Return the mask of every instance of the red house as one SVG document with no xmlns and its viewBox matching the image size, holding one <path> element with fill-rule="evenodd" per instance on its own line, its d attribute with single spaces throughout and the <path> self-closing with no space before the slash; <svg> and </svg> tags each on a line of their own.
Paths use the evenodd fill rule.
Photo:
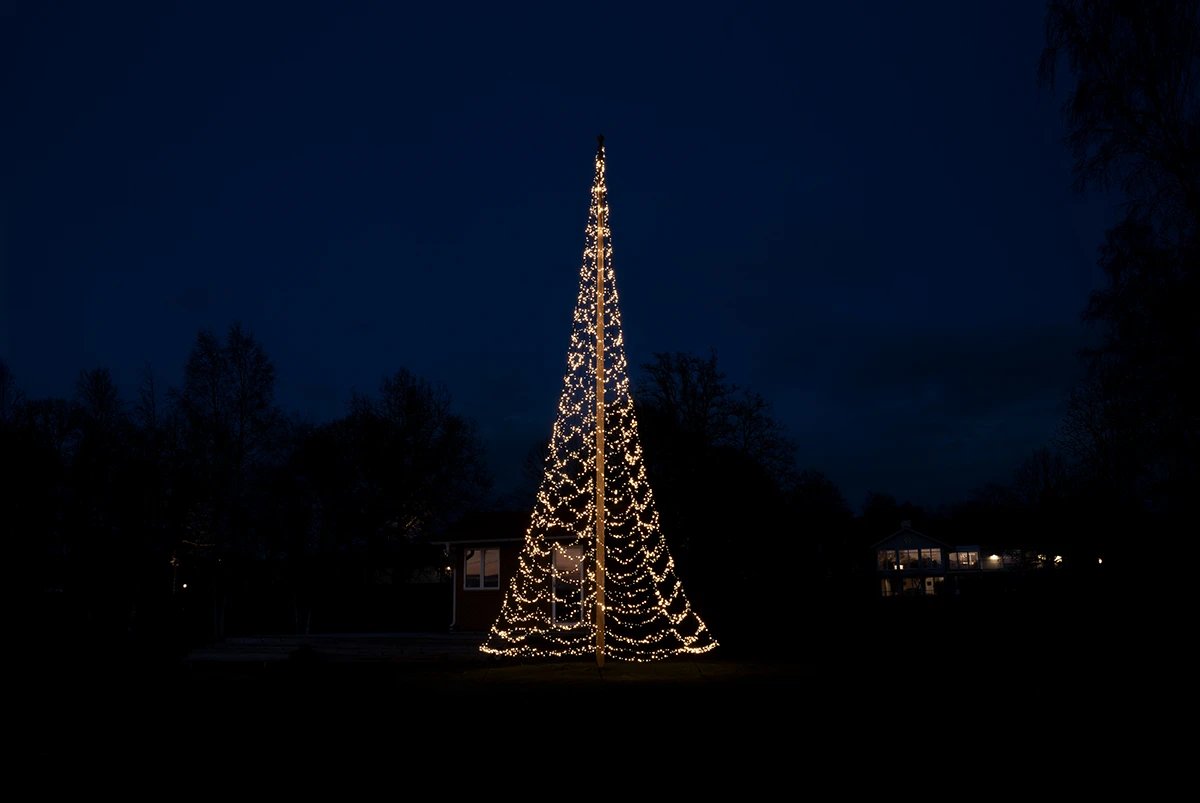
<svg viewBox="0 0 1200 803">
<path fill-rule="evenodd" d="M 531 512 L 498 511 L 467 514 L 436 541 L 444 547 L 449 558 L 453 588 L 450 630 L 486 632 L 498 616 L 508 584 L 517 569 L 518 559 L 531 518 Z"/>
</svg>

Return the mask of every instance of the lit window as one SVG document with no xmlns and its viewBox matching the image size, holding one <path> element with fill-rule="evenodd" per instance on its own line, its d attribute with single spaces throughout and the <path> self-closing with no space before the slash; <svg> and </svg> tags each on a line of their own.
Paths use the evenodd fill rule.
<svg viewBox="0 0 1200 803">
<path fill-rule="evenodd" d="M 929 548 L 925 549 L 877 550 L 877 571 L 912 571 L 920 569 L 939 570 L 943 568 L 943 554 L 941 548 Z"/>
<path fill-rule="evenodd" d="M 478 550 L 467 550 L 465 554 L 464 589 L 499 589 L 499 549 L 480 549 Z"/>
<path fill-rule="evenodd" d="M 948 553 L 948 563 L 947 568 L 951 570 L 972 570 L 978 568 L 979 555 L 978 551 L 960 549 L 959 551 Z"/>
<path fill-rule="evenodd" d="M 554 622 L 568 624 L 579 623 L 582 615 L 583 565 L 583 550 L 579 548 L 568 548 L 555 544 L 553 550 L 552 595 L 552 615 Z"/>
<path fill-rule="evenodd" d="M 915 570 L 920 567 L 920 550 L 917 549 L 899 550 L 899 569 Z"/>
</svg>

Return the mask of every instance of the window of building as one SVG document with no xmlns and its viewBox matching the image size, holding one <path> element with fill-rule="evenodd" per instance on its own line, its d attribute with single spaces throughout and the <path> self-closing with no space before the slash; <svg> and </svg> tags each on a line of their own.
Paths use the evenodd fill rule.
<svg viewBox="0 0 1200 803">
<path fill-rule="evenodd" d="M 473 550 L 469 549 L 465 551 L 464 589 L 499 589 L 499 549 L 483 549 Z"/>
<path fill-rule="evenodd" d="M 978 550 L 966 551 L 959 551 L 948 553 L 947 564 L 947 568 L 954 570 L 961 570 L 974 569 L 978 568 L 979 554 Z"/>
<path fill-rule="evenodd" d="M 555 543 L 553 551 L 552 592 L 552 618 L 555 623 L 576 624 L 581 621 L 583 605 L 582 597 L 583 585 L 583 549 L 574 547 L 564 547 Z"/>
<path fill-rule="evenodd" d="M 880 578 L 881 596 L 934 596 L 943 593 L 945 577 L 941 576 L 905 576 L 903 577 L 890 577 Z"/>
<path fill-rule="evenodd" d="M 941 569 L 943 565 L 942 558 L 942 552 L 940 548 L 928 549 L 877 550 L 877 570 L 882 571 L 895 571 L 900 570 L 909 571 L 921 569 Z"/>
</svg>

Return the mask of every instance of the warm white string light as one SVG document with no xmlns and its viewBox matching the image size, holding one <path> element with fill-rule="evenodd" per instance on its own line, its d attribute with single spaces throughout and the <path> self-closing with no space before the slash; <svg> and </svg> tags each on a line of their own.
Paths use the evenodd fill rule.
<svg viewBox="0 0 1200 803">
<path fill-rule="evenodd" d="M 596 648 L 596 444 L 595 440 L 597 279 L 602 275 L 604 283 L 604 530 L 604 657 L 643 662 L 682 653 L 705 653 L 718 645 L 687 599 L 662 533 L 644 462 L 630 388 L 612 259 L 603 144 L 597 150 L 591 204 L 566 373 L 543 478 L 515 573 L 511 579 L 499 615 L 481 649 L 486 653 L 511 656 L 554 657 L 591 654 Z M 556 621 L 553 600 L 555 584 L 581 588 L 579 615 L 572 621 Z M 555 561 L 556 544 L 563 567 Z"/>
</svg>

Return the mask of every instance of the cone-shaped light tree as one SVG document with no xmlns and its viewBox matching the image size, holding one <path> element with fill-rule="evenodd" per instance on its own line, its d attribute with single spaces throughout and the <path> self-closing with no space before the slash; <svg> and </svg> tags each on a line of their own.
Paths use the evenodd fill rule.
<svg viewBox="0 0 1200 803">
<path fill-rule="evenodd" d="M 481 649 L 487 653 L 512 656 L 562 656 L 595 654 L 600 666 L 606 657 L 641 662 L 683 653 L 705 653 L 718 645 L 687 599 L 662 534 L 642 454 L 630 388 L 612 259 L 605 171 L 605 150 L 601 136 L 596 156 L 592 196 L 566 373 L 542 480 L 516 572 L 511 580 L 499 615 Z"/>
</svg>

